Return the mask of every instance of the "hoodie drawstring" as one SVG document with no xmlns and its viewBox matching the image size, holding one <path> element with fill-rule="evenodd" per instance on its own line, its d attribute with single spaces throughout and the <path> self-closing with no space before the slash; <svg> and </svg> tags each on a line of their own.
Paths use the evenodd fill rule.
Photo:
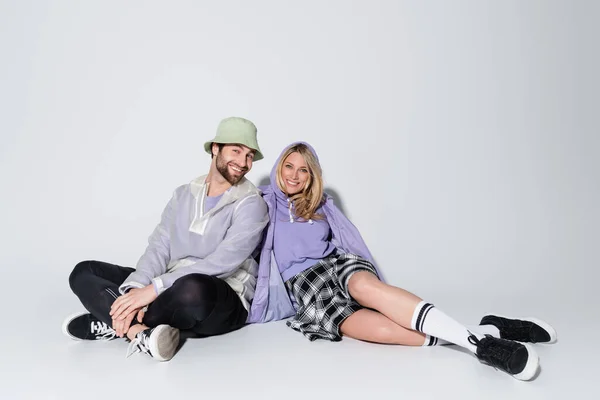
<svg viewBox="0 0 600 400">
<path fill-rule="evenodd" d="M 289 198 L 287 198 L 288 206 L 288 211 L 290 219 L 290 223 L 294 223 L 293 215 L 292 210 L 292 204 Z"/>
<path fill-rule="evenodd" d="M 293 204 L 289 198 L 287 198 L 288 206 L 288 211 L 290 219 L 290 223 L 294 223 L 295 222 L 293 216 L 292 208 Z M 309 218 L 308 223 L 312 225 L 314 223 L 312 219 L 310 219 Z"/>
</svg>

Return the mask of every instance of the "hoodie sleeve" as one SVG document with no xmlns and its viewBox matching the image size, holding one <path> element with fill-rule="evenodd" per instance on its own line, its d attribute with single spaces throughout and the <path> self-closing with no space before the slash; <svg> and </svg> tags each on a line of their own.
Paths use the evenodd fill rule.
<svg viewBox="0 0 600 400">
<path fill-rule="evenodd" d="M 377 267 L 371 254 L 359 231 L 354 225 L 335 205 L 332 198 L 328 196 L 325 206 L 326 213 L 332 230 L 332 243 L 341 250 L 347 253 L 355 254 L 364 258 L 373 264 L 381 280 L 383 281 L 383 276 Z"/>
<path fill-rule="evenodd" d="M 171 221 L 178 202 L 178 190 L 176 190 L 171 199 L 163 211 L 160 222 L 156 227 L 148 240 L 148 245 L 144 253 L 140 258 L 136 266 L 136 271 L 130 274 L 123 284 L 118 288 L 121 294 L 132 288 L 142 288 L 152 283 L 152 279 L 165 273 L 170 259 L 170 231 Z"/>
<path fill-rule="evenodd" d="M 200 273 L 218 277 L 223 279 L 231 275 L 255 250 L 262 238 L 262 233 L 269 220 L 266 203 L 258 193 L 242 199 L 237 205 L 233 215 L 232 222 L 223 240 L 217 247 L 213 253 L 191 265 L 178 268 L 168 273 L 164 272 L 152 280 L 157 292 L 161 293 L 170 287 L 180 277 L 193 273 Z"/>
</svg>

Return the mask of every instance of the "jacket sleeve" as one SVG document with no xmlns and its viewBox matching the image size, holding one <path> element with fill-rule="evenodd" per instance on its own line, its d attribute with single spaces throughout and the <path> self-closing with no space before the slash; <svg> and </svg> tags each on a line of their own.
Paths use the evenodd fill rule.
<svg viewBox="0 0 600 400">
<path fill-rule="evenodd" d="M 165 273 L 170 259 L 170 228 L 172 219 L 177 205 L 178 197 L 178 190 L 176 190 L 171 199 L 163 211 L 160 222 L 156 227 L 148 240 L 148 246 L 136 265 L 136 271 L 130 274 L 123 284 L 118 288 L 121 294 L 131 288 L 142 288 L 152 283 L 152 279 Z"/>
<path fill-rule="evenodd" d="M 266 204 L 260 195 L 256 194 L 247 197 L 241 200 L 234 211 L 231 225 L 228 229 L 223 240 L 211 254 L 191 265 L 178 268 L 168 273 L 164 272 L 152 280 L 159 294 L 170 287 L 180 277 L 193 273 L 200 273 L 218 277 L 223 279 L 234 273 L 245 260 L 252 255 L 262 238 L 262 233 L 269 220 Z"/>
</svg>

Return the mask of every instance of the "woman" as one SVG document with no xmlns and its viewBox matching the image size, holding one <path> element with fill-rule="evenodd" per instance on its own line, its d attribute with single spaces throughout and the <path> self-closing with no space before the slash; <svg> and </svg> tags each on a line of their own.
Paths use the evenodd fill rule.
<svg viewBox="0 0 600 400">
<path fill-rule="evenodd" d="M 343 335 L 362 340 L 379 343 L 424 346 L 448 343 L 459 345 L 469 350 L 482 361 L 504 371 L 521 380 L 530 380 L 535 376 L 539 363 L 538 356 L 530 345 L 517 342 L 554 342 L 557 334 L 552 327 L 542 321 L 532 319 L 516 320 L 490 315 L 483 318 L 479 326 L 467 328 L 438 309 L 410 292 L 384 283 L 358 231 L 332 203 L 332 199 L 324 194 L 321 168 L 315 150 L 307 143 L 299 142 L 285 148 L 271 172 L 271 184 L 260 188 L 269 207 L 270 220 L 261 255 L 257 286 L 269 286 L 269 298 L 255 298 L 252 311 L 256 318 L 277 319 L 296 314 L 287 324 L 293 329 L 302 333 L 310 340 L 323 339 L 339 341 Z M 289 294 L 289 299 L 282 291 L 283 281 Z"/>
</svg>

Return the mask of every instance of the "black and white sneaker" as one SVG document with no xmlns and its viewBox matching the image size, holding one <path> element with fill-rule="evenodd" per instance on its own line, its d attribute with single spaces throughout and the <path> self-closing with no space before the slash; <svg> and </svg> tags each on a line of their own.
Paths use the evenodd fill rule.
<svg viewBox="0 0 600 400">
<path fill-rule="evenodd" d="M 520 342 L 541 343 L 546 343 L 550 344 L 557 342 L 557 334 L 554 328 L 545 322 L 535 318 L 530 318 L 512 319 L 494 315 L 485 315 L 482 319 L 479 325 L 492 325 L 498 328 L 501 338 Z"/>
<path fill-rule="evenodd" d="M 476 355 L 479 360 L 498 369 L 506 372 L 515 378 L 521 380 L 529 380 L 533 378 L 538 370 L 539 362 L 539 358 L 537 354 L 530 345 L 504 339 L 495 338 L 490 335 L 487 335 L 481 339 L 477 339 L 473 334 L 467 340 L 477 347 Z"/>
<path fill-rule="evenodd" d="M 65 319 L 62 326 L 62 330 L 64 334 L 75 340 L 111 340 L 116 338 L 116 331 L 106 324 L 91 314 L 86 312 L 81 312 L 70 316 Z"/>
<path fill-rule="evenodd" d="M 180 333 L 179 329 L 163 324 L 153 328 L 149 328 L 138 333 L 135 338 L 130 344 L 127 351 L 127 357 L 138 352 L 143 352 L 148 354 L 159 361 L 168 361 L 173 357 L 179 344 Z"/>
</svg>

